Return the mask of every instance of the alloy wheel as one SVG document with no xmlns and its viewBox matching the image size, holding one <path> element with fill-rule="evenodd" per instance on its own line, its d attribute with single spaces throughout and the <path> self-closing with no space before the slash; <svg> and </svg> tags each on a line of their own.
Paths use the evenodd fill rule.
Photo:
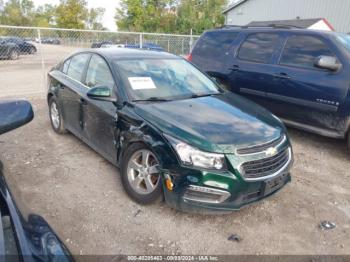
<svg viewBox="0 0 350 262">
<path fill-rule="evenodd" d="M 140 194 L 150 194 L 155 191 L 157 187 L 160 180 L 159 172 L 158 170 L 159 162 L 151 151 L 146 149 L 142 149 L 135 152 L 131 157 L 128 163 L 127 168 L 127 174 L 128 180 L 130 185 L 134 191 Z"/>
<path fill-rule="evenodd" d="M 52 102 L 51 104 L 50 113 L 52 123 L 55 129 L 58 129 L 60 125 L 60 117 L 56 102 Z"/>
</svg>

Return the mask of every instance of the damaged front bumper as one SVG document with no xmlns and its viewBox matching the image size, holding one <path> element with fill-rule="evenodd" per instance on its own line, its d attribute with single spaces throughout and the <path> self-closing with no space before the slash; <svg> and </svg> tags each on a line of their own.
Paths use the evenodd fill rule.
<svg viewBox="0 0 350 262">
<path fill-rule="evenodd" d="M 246 205 L 251 204 L 272 195 L 277 192 L 289 182 L 291 181 L 291 177 L 290 173 L 285 173 L 278 178 L 282 181 L 276 186 L 274 190 L 266 190 L 267 185 L 270 181 L 245 182 L 246 184 L 237 185 L 238 190 L 232 193 L 224 190 L 220 190 L 210 187 L 195 186 L 189 183 L 186 183 L 175 185 L 173 191 L 170 191 L 164 186 L 165 198 L 168 205 L 172 207 L 186 212 L 203 213 L 225 213 L 237 210 Z M 222 201 L 219 199 L 223 199 L 227 196 L 229 196 L 226 200 Z M 195 188 L 201 190 L 192 190 Z M 209 189 L 211 192 L 207 193 Z M 220 192 L 223 194 L 216 194 Z"/>
<path fill-rule="evenodd" d="M 242 163 L 250 163 L 255 167 L 260 164 L 258 156 L 240 157 L 235 155 L 227 156 L 229 167 L 227 171 L 209 171 L 183 167 L 183 166 L 175 170 L 163 170 L 164 193 L 167 204 L 174 208 L 184 211 L 199 213 L 225 213 L 237 210 L 244 206 L 255 202 L 265 198 L 275 193 L 285 186 L 291 180 L 290 169 L 293 163 L 292 151 L 290 147 L 287 151 L 288 157 L 285 163 L 276 171 L 254 179 L 243 174 L 242 167 Z M 274 158 L 279 161 L 282 156 L 278 153 Z M 268 157 L 265 161 L 271 161 Z"/>
</svg>

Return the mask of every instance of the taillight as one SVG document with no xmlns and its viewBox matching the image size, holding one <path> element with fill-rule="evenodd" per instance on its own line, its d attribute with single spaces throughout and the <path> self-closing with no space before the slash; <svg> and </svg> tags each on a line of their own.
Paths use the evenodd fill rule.
<svg viewBox="0 0 350 262">
<path fill-rule="evenodd" d="M 192 54 L 190 54 L 186 56 L 186 58 L 188 61 L 192 61 Z"/>
</svg>

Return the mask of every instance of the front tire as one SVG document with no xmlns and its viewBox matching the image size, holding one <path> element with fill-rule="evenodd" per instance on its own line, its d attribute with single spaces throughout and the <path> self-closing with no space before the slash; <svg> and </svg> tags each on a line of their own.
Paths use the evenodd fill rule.
<svg viewBox="0 0 350 262">
<path fill-rule="evenodd" d="M 55 98 L 51 97 L 49 101 L 49 115 L 51 124 L 53 129 L 56 133 L 61 134 L 66 133 L 66 130 L 64 126 L 64 122 L 61 111 Z"/>
<path fill-rule="evenodd" d="M 135 143 L 128 147 L 125 152 L 123 159 L 121 168 L 122 184 L 127 194 L 135 201 L 140 204 L 145 205 L 151 204 L 159 201 L 163 199 L 162 180 L 158 170 L 159 162 L 155 155 L 148 147 L 141 143 Z"/>
</svg>

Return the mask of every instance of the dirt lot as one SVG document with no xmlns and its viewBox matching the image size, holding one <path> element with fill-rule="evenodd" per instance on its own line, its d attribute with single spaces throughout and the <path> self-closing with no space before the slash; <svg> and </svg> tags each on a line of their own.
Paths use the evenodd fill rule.
<svg viewBox="0 0 350 262">
<path fill-rule="evenodd" d="M 35 44 L 38 50 L 36 54 L 32 55 L 25 54 L 21 54 L 18 60 L 14 60 L 14 61 L 2 59 L 0 61 L 0 97 L 30 95 L 42 93 L 46 92 L 46 75 L 49 70 L 66 56 L 77 49 L 77 47 L 73 47 L 49 45 L 41 45 Z"/>
<path fill-rule="evenodd" d="M 61 136 L 54 133 L 51 129 L 47 114 L 47 108 L 44 98 L 31 97 L 36 116 L 33 122 L 20 129 L 2 136 L 0 140 L 2 158 L 8 170 L 6 176 L 13 188 L 18 188 L 26 205 L 31 207 L 33 211 L 43 215 L 58 233 L 74 254 L 245 254 L 350 254 L 350 184 L 350 155 L 344 143 L 294 130 L 290 131 L 295 153 L 295 165 L 293 169 L 293 181 L 279 193 L 268 199 L 228 215 L 211 216 L 195 215 L 178 212 L 162 204 L 145 207 L 135 204 L 127 197 L 122 188 L 118 170 L 73 136 L 69 134 Z M 322 231 L 317 227 L 321 220 L 329 220 L 335 222 L 337 226 L 334 230 Z M 243 239 L 239 243 L 228 241 L 229 234 L 239 234 Z"/>
<path fill-rule="evenodd" d="M 34 212 L 43 215 L 65 243 L 73 254 L 240 254 L 350 254 L 350 154 L 343 141 L 338 141 L 294 130 L 289 130 L 294 148 L 295 158 L 292 182 L 277 194 L 270 198 L 228 215 L 208 216 L 189 214 L 178 212 L 162 204 L 145 207 L 135 204 L 127 197 L 122 188 L 118 170 L 73 136 L 69 134 L 60 136 L 52 131 L 47 114 L 47 108 L 43 93 L 44 89 L 40 60 L 40 52 L 35 57 L 23 56 L 20 60 L 12 62 L 0 61 L 0 96 L 27 97 L 33 104 L 35 111 L 35 118 L 33 122 L 24 127 L 0 137 L 0 156 L 7 168 L 6 177 L 13 191 L 18 191 L 22 197 L 17 199 L 18 203 L 24 202 Z M 60 47 L 51 46 L 45 49 L 46 69 L 69 51 Z M 336 223 L 336 229 L 323 232 L 317 225 L 323 220 L 329 220 Z M 226 240 L 232 234 L 238 234 L 242 239 L 239 243 Z"/>
</svg>

